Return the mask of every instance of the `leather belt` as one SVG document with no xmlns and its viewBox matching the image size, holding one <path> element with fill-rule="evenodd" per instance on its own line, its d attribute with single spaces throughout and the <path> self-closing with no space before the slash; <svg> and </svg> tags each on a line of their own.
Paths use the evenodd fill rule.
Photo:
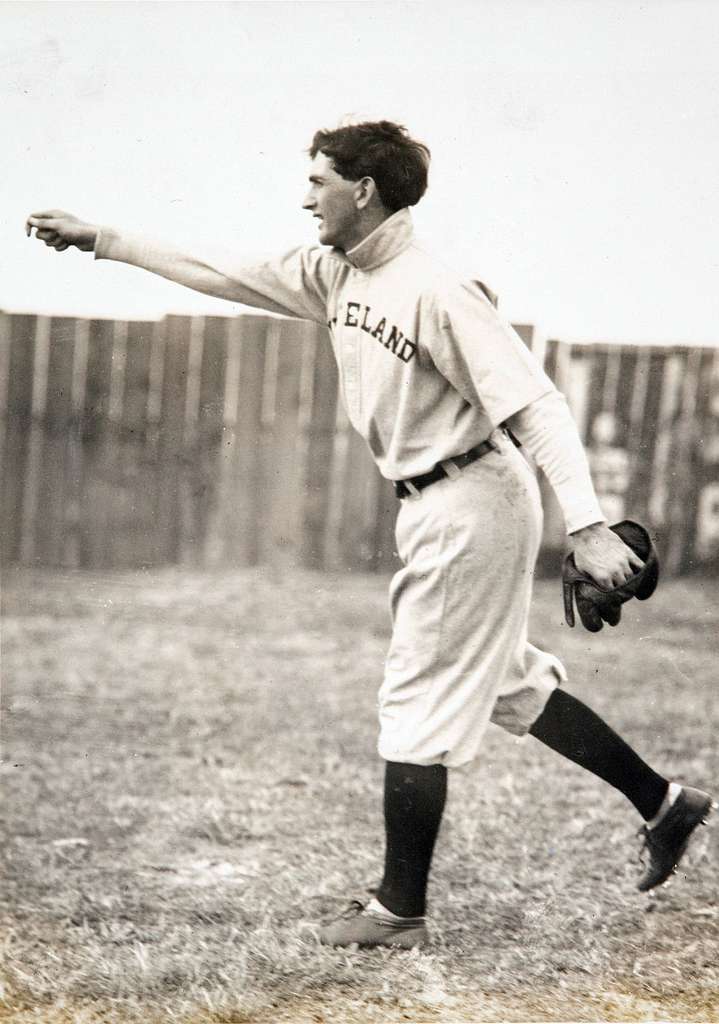
<svg viewBox="0 0 719 1024">
<path fill-rule="evenodd" d="M 438 463 L 433 469 L 426 473 L 413 478 L 393 482 L 396 495 L 401 499 L 409 497 L 417 498 L 421 490 L 440 479 L 458 476 L 461 470 L 490 452 L 499 449 L 494 441 L 487 439 L 466 452 Z"/>
</svg>

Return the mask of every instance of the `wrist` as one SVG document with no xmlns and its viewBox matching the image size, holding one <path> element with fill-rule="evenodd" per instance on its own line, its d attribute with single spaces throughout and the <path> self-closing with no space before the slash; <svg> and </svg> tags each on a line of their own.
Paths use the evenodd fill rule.
<svg viewBox="0 0 719 1024">
<path fill-rule="evenodd" d="M 584 536 L 589 537 L 598 534 L 609 528 L 605 519 L 587 525 L 573 531 L 569 535 L 570 539 L 575 540 Z"/>
<path fill-rule="evenodd" d="M 96 259 L 112 258 L 113 254 L 112 250 L 118 246 L 119 238 L 117 232 L 110 227 L 99 225 L 96 229 L 94 237 L 92 250 Z"/>
<path fill-rule="evenodd" d="M 569 549 L 574 552 L 578 550 L 588 550 L 601 543 L 603 538 L 609 530 L 608 525 L 606 521 L 599 521 L 583 527 L 571 533 L 568 537 L 568 541 Z"/>
</svg>

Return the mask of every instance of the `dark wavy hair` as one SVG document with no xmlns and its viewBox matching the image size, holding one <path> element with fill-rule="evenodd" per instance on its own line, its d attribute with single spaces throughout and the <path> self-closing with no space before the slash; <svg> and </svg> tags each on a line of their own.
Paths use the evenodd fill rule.
<svg viewBox="0 0 719 1024">
<path fill-rule="evenodd" d="M 374 180 L 383 206 L 392 212 L 417 203 L 425 193 L 427 186 L 430 151 L 426 145 L 411 138 L 405 126 L 382 120 L 378 122 L 365 122 L 329 130 L 320 130 L 315 133 L 308 153 L 313 159 L 319 151 L 332 160 L 335 171 L 342 177 L 351 181 L 357 181 L 364 177 L 370 177 Z"/>
</svg>

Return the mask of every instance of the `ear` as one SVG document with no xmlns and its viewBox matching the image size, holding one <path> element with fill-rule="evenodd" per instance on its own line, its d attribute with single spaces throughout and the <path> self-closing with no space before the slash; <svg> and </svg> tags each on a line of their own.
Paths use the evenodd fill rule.
<svg viewBox="0 0 719 1024">
<path fill-rule="evenodd" d="M 376 184 L 373 178 L 366 176 L 358 181 L 355 187 L 355 202 L 358 209 L 361 210 L 367 207 L 375 196 L 379 197 Z"/>
</svg>

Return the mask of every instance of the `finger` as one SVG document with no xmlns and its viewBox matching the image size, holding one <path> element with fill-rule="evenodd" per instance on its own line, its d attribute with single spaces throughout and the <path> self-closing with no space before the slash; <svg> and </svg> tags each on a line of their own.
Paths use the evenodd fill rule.
<svg viewBox="0 0 719 1024">
<path fill-rule="evenodd" d="M 26 233 L 30 236 L 32 227 L 38 228 L 57 227 L 66 217 L 61 210 L 51 210 L 40 213 L 31 214 L 26 221 Z"/>
<path fill-rule="evenodd" d="M 633 579 L 642 568 L 644 563 L 636 557 L 632 557 L 627 560 L 629 562 L 623 570 L 624 576 L 623 582 L 628 582 Z"/>
<path fill-rule="evenodd" d="M 630 568 L 623 569 L 617 574 L 616 581 L 615 587 L 621 587 L 625 584 L 634 579 L 636 573 L 634 569 L 630 567 Z"/>
<path fill-rule="evenodd" d="M 615 585 L 612 577 L 606 574 L 590 573 L 591 577 L 599 588 L 603 590 L 609 590 L 613 589 Z"/>
<path fill-rule="evenodd" d="M 635 574 L 628 563 L 626 562 L 615 568 L 611 575 L 613 588 L 620 587 L 632 579 Z"/>
<path fill-rule="evenodd" d="M 34 222 L 34 220 L 53 219 L 68 217 L 69 215 L 64 211 L 57 209 L 47 209 L 49 210 L 38 211 L 31 213 L 28 218 L 28 222 Z"/>
<path fill-rule="evenodd" d="M 628 560 L 625 564 L 620 571 L 620 575 L 623 577 L 621 582 L 623 583 L 627 582 L 632 579 L 635 575 L 635 571 L 632 566 L 631 561 Z"/>
<path fill-rule="evenodd" d="M 36 228 L 36 238 L 43 239 L 48 231 L 56 232 L 60 222 L 52 219 L 47 219 L 43 220 L 39 220 L 34 225 Z"/>
<path fill-rule="evenodd" d="M 47 242 L 53 239 L 58 239 L 59 236 L 56 230 L 48 227 L 37 228 L 36 235 L 36 239 Z"/>
<path fill-rule="evenodd" d="M 32 227 L 36 227 L 37 228 L 45 226 L 46 222 L 52 219 L 48 216 L 37 214 L 33 214 L 27 218 L 26 224 L 26 228 L 29 232 Z"/>
<path fill-rule="evenodd" d="M 64 251 L 70 247 L 70 243 L 64 241 L 60 241 L 53 247 L 59 252 Z"/>
</svg>

